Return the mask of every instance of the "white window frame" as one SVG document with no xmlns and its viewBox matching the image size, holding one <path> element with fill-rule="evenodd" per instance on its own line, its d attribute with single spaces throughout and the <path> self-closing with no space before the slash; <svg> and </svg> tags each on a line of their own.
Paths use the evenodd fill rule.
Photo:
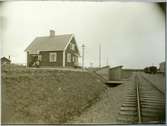
<svg viewBox="0 0 167 126">
<path fill-rule="evenodd" d="M 49 54 L 49 62 L 56 62 L 57 60 L 57 53 L 56 52 L 52 52 L 50 53 Z"/>
<path fill-rule="evenodd" d="M 42 61 L 42 55 L 38 55 L 38 60 L 41 61 Z"/>
<path fill-rule="evenodd" d="M 75 56 L 72 57 L 73 61 L 74 63 L 75 61 Z"/>
<path fill-rule="evenodd" d="M 67 53 L 67 62 L 70 63 L 71 61 L 71 53 Z"/>
<path fill-rule="evenodd" d="M 72 44 L 72 50 L 75 50 L 75 44 Z"/>
</svg>

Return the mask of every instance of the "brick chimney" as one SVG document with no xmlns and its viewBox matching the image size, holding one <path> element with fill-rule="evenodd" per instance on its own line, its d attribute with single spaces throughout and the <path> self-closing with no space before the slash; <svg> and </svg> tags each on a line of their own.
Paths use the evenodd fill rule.
<svg viewBox="0 0 167 126">
<path fill-rule="evenodd" d="M 55 31 L 54 30 L 50 30 L 50 37 L 54 37 L 55 35 Z"/>
</svg>

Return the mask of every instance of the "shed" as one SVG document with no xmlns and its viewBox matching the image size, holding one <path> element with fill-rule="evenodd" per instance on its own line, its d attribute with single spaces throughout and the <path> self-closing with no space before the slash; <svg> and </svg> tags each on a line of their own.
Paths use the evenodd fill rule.
<svg viewBox="0 0 167 126">
<path fill-rule="evenodd" d="M 10 64 L 11 62 L 11 60 L 5 57 L 2 57 L 1 60 L 1 65 L 6 64 Z"/>
<path fill-rule="evenodd" d="M 165 66 L 165 61 L 163 62 L 161 62 L 159 66 L 159 70 L 162 74 L 163 73 L 167 70 L 165 70 L 166 68 L 165 69 L 166 64 Z"/>
<path fill-rule="evenodd" d="M 117 67 L 110 68 L 109 71 L 109 80 L 112 81 L 120 81 L 121 79 L 122 67 L 124 66 L 115 66 Z"/>
</svg>

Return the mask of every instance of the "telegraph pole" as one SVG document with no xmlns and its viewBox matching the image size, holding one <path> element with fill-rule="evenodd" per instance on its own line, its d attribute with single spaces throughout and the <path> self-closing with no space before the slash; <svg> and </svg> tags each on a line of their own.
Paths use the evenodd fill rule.
<svg viewBox="0 0 167 126">
<path fill-rule="evenodd" d="M 94 63 L 90 62 L 90 67 L 93 68 L 93 64 Z"/>
<path fill-rule="evenodd" d="M 85 50 L 85 46 L 86 45 L 82 44 L 82 70 L 84 70 L 84 56 Z"/>
<path fill-rule="evenodd" d="M 106 65 L 108 66 L 109 65 L 108 60 L 108 56 L 106 60 Z"/>
<path fill-rule="evenodd" d="M 99 68 L 101 68 L 101 44 L 99 44 Z"/>
</svg>

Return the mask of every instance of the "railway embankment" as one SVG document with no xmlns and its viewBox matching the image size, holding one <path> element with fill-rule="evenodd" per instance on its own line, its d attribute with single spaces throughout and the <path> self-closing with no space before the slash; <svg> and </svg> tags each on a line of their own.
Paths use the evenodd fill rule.
<svg viewBox="0 0 167 126">
<path fill-rule="evenodd" d="M 165 93 L 166 88 L 165 87 L 165 76 L 162 74 L 149 74 L 143 73 L 142 76 L 149 81 L 151 82 L 149 83 L 151 83 L 157 88 L 164 93 Z"/>
<path fill-rule="evenodd" d="M 126 95 L 128 94 L 128 90 L 127 89 L 131 87 L 133 84 L 132 80 L 133 78 L 132 76 L 128 81 L 124 81 L 124 83 L 120 85 L 113 87 L 107 87 L 107 88 L 100 96 L 99 100 L 85 111 L 79 116 L 74 117 L 73 119 L 68 122 L 68 123 L 72 123 L 76 124 L 80 123 L 98 124 L 96 123 L 103 124 L 119 124 L 118 120 L 117 119 L 119 115 L 120 108 L 124 100 Z"/>
<path fill-rule="evenodd" d="M 77 116 L 70 121 L 69 123 L 90 123 L 95 124 L 93 123 L 110 124 L 140 124 L 153 123 L 155 124 L 160 123 L 164 123 L 165 103 L 164 94 L 156 87 L 149 81 L 146 81 L 142 75 L 144 73 L 138 72 L 140 73 L 134 73 L 128 80 L 124 81 L 124 83 L 115 87 L 109 88 L 106 89 L 104 93 L 101 94 L 100 98 L 101 99 L 81 114 L 79 117 Z M 160 85 L 162 81 L 161 79 L 159 75 L 154 75 L 158 77 L 155 79 L 161 80 L 158 84 Z M 150 79 L 152 81 L 153 81 L 151 77 Z"/>
<path fill-rule="evenodd" d="M 2 83 L 1 87 L 2 89 L 2 123 L 8 124 L 11 123 L 21 124 L 38 123 L 42 124 L 51 123 L 64 123 L 72 117 L 81 113 L 87 107 L 91 105 L 93 101 L 98 98 L 99 94 L 100 94 L 104 91 L 106 87 L 104 84 L 102 79 L 94 73 L 77 71 L 70 71 L 66 70 L 66 71 L 51 69 L 30 69 L 23 67 L 9 66 L 7 67 L 2 67 L 2 79 L 1 77 Z"/>
</svg>

